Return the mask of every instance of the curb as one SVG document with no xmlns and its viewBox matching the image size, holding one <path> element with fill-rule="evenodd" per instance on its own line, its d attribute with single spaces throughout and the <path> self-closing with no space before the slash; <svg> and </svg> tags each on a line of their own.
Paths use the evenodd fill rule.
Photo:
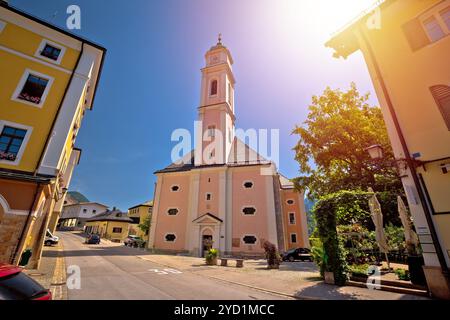
<svg viewBox="0 0 450 320">
<path fill-rule="evenodd" d="M 64 252 L 64 248 L 61 239 L 59 245 L 57 252 L 57 256 L 55 266 L 55 268 L 51 282 L 50 291 L 52 292 L 52 296 L 53 300 L 67 300 L 68 293 L 67 289 L 66 280 L 66 271 L 65 260 L 63 252 Z"/>
<path fill-rule="evenodd" d="M 216 280 L 241 286 L 253 289 L 259 291 L 263 292 L 277 295 L 292 298 L 298 300 L 326 300 L 318 297 L 300 296 L 294 295 L 286 293 L 258 287 L 257 286 L 249 285 L 238 282 L 217 277 L 200 274 L 195 272 L 187 271 L 198 276 Z M 141 256 L 137 256 L 137 258 L 144 260 L 150 261 L 157 264 L 170 268 L 179 269 L 178 267 L 155 261 Z"/>
</svg>

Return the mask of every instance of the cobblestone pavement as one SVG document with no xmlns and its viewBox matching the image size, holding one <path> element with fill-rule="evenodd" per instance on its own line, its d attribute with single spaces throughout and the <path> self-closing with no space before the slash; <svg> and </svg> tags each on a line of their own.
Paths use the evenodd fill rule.
<svg viewBox="0 0 450 320">
<path fill-rule="evenodd" d="M 135 251 L 139 258 L 182 270 L 193 272 L 204 276 L 273 292 L 302 299 L 319 299 L 352 300 L 356 299 L 363 300 L 417 300 L 428 299 L 420 296 L 375 290 L 350 286 L 346 286 L 340 287 L 326 284 L 320 279 L 320 275 L 318 270 L 314 263 L 310 262 L 285 262 L 280 265 L 280 269 L 276 270 L 272 270 L 266 269 L 266 260 L 245 260 L 243 269 L 234 267 L 235 262 L 230 258 L 228 267 L 214 266 L 206 266 L 203 258 L 156 254 L 150 254 L 141 249 L 128 248 Z"/>
<path fill-rule="evenodd" d="M 58 245 L 52 246 L 44 246 L 41 261 L 38 269 L 25 269 L 24 272 L 37 281 L 44 287 L 51 290 L 53 300 L 67 300 L 66 271 L 65 261 L 63 255 L 63 251 L 64 249 L 61 241 Z"/>
</svg>

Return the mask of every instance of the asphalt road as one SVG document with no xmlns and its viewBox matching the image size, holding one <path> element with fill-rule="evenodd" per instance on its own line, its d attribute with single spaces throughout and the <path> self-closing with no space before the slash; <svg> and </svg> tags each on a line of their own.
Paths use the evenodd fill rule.
<svg viewBox="0 0 450 320">
<path fill-rule="evenodd" d="M 84 239 L 78 235 L 68 232 L 59 232 L 59 236 L 63 243 L 66 266 L 69 270 L 67 285 L 77 286 L 76 272 L 78 266 L 80 273 L 80 289 L 68 287 L 68 300 L 93 299 L 112 299 L 116 300 L 137 299 L 142 300 L 153 299 L 176 300 L 181 299 L 206 300 L 210 299 L 229 300 L 271 300 L 286 299 L 286 297 L 271 294 L 264 292 L 203 277 L 197 273 L 183 272 L 173 269 L 168 269 L 164 266 L 137 257 L 137 249 L 107 244 L 89 245 L 83 243 Z"/>
</svg>

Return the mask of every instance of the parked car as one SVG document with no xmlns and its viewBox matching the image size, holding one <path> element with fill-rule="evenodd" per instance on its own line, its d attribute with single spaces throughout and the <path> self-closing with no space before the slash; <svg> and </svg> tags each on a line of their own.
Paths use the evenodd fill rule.
<svg viewBox="0 0 450 320">
<path fill-rule="evenodd" d="M 16 266 L 5 264 L 0 264 L 0 300 L 51 300 L 52 296 L 51 292 L 43 287 L 37 282 L 21 271 L 24 269 Z"/>
<path fill-rule="evenodd" d="M 289 250 L 285 252 L 282 256 L 283 261 L 288 261 L 292 262 L 297 260 L 306 261 L 313 261 L 310 249 L 306 248 L 295 248 Z"/>
<path fill-rule="evenodd" d="M 127 246 L 134 247 L 138 247 L 140 243 L 142 243 L 143 240 L 138 236 L 134 235 L 130 235 L 125 238 L 124 241 L 124 245 Z"/>
<path fill-rule="evenodd" d="M 100 236 L 96 234 L 91 234 L 87 236 L 85 242 L 87 244 L 100 244 L 101 240 Z"/>
<path fill-rule="evenodd" d="M 59 237 L 56 236 L 51 233 L 49 229 L 47 229 L 45 238 L 44 243 L 44 245 L 49 246 L 58 244 L 59 241 Z"/>
</svg>

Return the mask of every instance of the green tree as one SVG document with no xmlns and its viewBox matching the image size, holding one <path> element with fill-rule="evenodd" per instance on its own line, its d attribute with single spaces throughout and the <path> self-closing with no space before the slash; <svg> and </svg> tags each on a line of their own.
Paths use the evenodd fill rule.
<svg viewBox="0 0 450 320">
<path fill-rule="evenodd" d="M 148 235 L 150 229 L 151 221 L 151 217 L 149 214 L 144 220 L 143 222 L 138 225 L 138 226 L 145 235 Z"/>
<path fill-rule="evenodd" d="M 379 192 L 388 192 L 388 198 L 394 195 L 403 193 L 400 179 L 392 165 L 394 159 L 380 108 L 368 104 L 369 94 L 361 95 L 353 82 L 348 91 L 331 90 L 328 86 L 321 96 L 313 96 L 307 119 L 302 126 L 298 126 L 292 131 L 299 136 L 299 140 L 294 149 L 296 153 L 295 158 L 300 165 L 300 169 L 304 174 L 294 180 L 298 188 L 307 189 L 309 197 L 317 200 L 322 196 L 344 189 L 349 190 L 360 189 L 366 191 L 369 186 Z M 380 160 L 374 160 L 370 158 L 365 148 L 378 143 L 384 150 L 384 158 Z"/>
</svg>

